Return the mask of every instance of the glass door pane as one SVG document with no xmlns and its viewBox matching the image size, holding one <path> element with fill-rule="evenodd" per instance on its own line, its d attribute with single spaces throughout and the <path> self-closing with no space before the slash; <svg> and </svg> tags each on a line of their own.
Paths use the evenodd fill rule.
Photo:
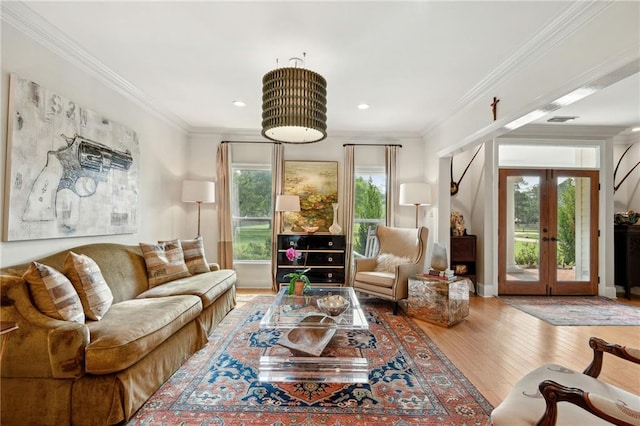
<svg viewBox="0 0 640 426">
<path fill-rule="evenodd" d="M 597 172 L 581 171 L 554 171 L 555 178 L 554 183 L 556 195 L 555 217 L 556 229 L 555 236 L 556 259 L 553 294 L 597 294 L 597 196 L 598 177 Z"/>
<path fill-rule="evenodd" d="M 508 176 L 507 181 L 507 239 L 507 279 L 511 281 L 538 281 L 540 277 L 540 213 L 540 176 Z"/>
</svg>

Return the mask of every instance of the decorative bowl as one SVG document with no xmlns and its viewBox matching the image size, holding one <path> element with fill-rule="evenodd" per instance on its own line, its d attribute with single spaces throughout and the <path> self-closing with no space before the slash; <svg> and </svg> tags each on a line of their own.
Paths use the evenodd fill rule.
<svg viewBox="0 0 640 426">
<path fill-rule="evenodd" d="M 339 295 L 330 295 L 321 298 L 316 301 L 317 305 L 320 311 L 330 316 L 336 316 L 341 314 L 349 308 L 350 304 L 349 300 Z"/>
<path fill-rule="evenodd" d="M 302 229 L 309 234 L 312 234 L 316 232 L 319 228 L 318 226 L 302 226 Z"/>
<path fill-rule="evenodd" d="M 615 214 L 614 219 L 614 223 L 620 225 L 633 225 L 637 222 L 640 217 L 640 213 L 631 210 L 626 212 L 619 212 Z"/>
<path fill-rule="evenodd" d="M 297 326 L 281 336 L 278 342 L 281 345 L 291 350 L 294 355 L 299 356 L 320 356 L 336 331 L 335 324 L 335 320 L 325 315 L 315 314 L 309 314 L 302 319 Z"/>
</svg>

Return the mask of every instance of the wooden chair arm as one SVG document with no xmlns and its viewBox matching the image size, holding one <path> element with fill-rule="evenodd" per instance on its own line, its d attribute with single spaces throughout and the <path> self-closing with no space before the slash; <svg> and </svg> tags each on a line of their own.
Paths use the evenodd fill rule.
<svg viewBox="0 0 640 426">
<path fill-rule="evenodd" d="M 576 405 L 596 416 L 616 425 L 623 426 L 633 426 L 633 424 L 615 417 L 606 412 L 595 407 L 589 397 L 589 393 L 577 388 L 572 388 L 561 385 L 551 380 L 545 380 L 539 384 L 539 389 L 545 400 L 546 404 L 545 413 L 537 423 L 536 426 L 555 426 L 557 418 L 557 402 L 565 401 Z M 599 396 L 600 401 L 607 399 Z M 612 404 L 616 402 L 608 400 L 607 401 Z"/>
<path fill-rule="evenodd" d="M 611 344 L 598 337 L 591 337 L 589 341 L 589 346 L 593 349 L 594 355 L 591 364 L 582 373 L 592 377 L 597 378 L 601 371 L 603 362 L 603 356 L 605 352 L 635 363 L 640 364 L 640 359 L 638 355 L 640 351 L 633 349 L 624 347 L 617 344 Z"/>
</svg>

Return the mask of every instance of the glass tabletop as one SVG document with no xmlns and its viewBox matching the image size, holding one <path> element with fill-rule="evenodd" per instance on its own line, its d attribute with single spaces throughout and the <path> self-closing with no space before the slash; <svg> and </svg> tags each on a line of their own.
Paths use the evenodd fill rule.
<svg viewBox="0 0 640 426">
<path fill-rule="evenodd" d="M 349 307 L 341 314 L 332 316 L 331 326 L 338 329 L 359 330 L 368 330 L 368 325 L 355 292 L 352 287 L 331 287 L 327 288 L 313 287 L 306 291 L 303 296 L 288 295 L 286 286 L 277 295 L 275 300 L 260 322 L 260 328 L 290 329 L 298 326 L 301 321 L 309 315 L 322 313 L 317 304 L 318 299 L 328 296 L 341 296 L 349 301 Z M 318 326 L 326 327 L 326 323 L 318 323 Z M 313 326 L 305 323 L 305 327 Z"/>
</svg>

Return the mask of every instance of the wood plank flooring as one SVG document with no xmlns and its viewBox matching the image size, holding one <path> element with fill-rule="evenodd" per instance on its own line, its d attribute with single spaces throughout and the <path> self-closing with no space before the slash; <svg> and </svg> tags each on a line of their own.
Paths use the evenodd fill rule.
<svg viewBox="0 0 640 426">
<path fill-rule="evenodd" d="M 592 360 L 592 351 L 587 344 L 590 336 L 600 337 L 609 342 L 640 348 L 640 326 L 554 326 L 507 305 L 496 298 L 470 297 L 470 315 L 464 321 L 449 328 L 417 320 L 416 322 L 444 353 L 494 406 L 499 404 L 518 380 L 528 372 L 545 363 L 556 363 L 581 372 Z M 605 354 L 601 379 L 640 396 L 640 366 Z M 269 290 L 237 289 L 239 294 L 274 294 Z M 640 296 L 633 296 L 631 301 L 619 297 L 618 301 L 640 307 Z"/>
</svg>

